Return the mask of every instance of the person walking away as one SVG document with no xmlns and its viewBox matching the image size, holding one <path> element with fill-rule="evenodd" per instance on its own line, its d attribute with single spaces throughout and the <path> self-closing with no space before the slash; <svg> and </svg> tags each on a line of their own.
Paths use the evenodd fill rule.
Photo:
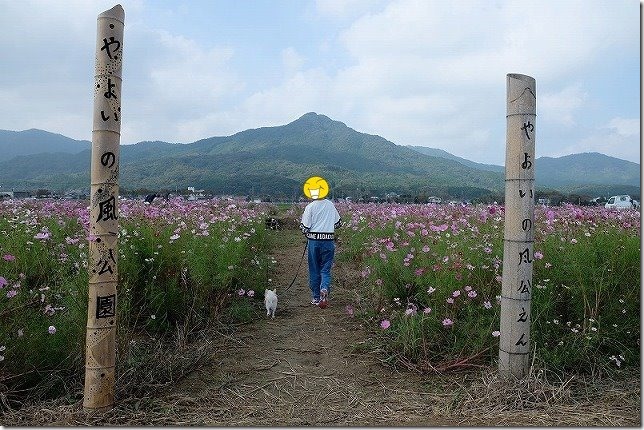
<svg viewBox="0 0 644 430">
<path fill-rule="evenodd" d="M 328 194 L 329 188 L 325 180 L 319 177 L 313 177 L 308 179 L 304 186 L 306 196 L 314 200 L 305 207 L 301 220 L 300 228 L 307 238 L 308 252 L 309 282 L 312 297 L 311 304 L 325 308 L 331 288 L 331 271 L 334 259 L 335 249 L 335 229 L 341 226 L 340 215 L 332 202 L 324 197 Z"/>
</svg>

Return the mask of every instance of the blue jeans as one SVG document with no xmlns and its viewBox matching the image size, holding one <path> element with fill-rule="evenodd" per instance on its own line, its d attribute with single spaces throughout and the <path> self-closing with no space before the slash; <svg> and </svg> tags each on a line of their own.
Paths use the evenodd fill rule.
<svg viewBox="0 0 644 430">
<path fill-rule="evenodd" d="M 308 239 L 308 255 L 309 283 L 313 300 L 320 300 L 320 289 L 326 289 L 330 294 L 331 274 L 331 270 L 333 262 L 335 249 L 335 245 L 333 240 L 318 240 Z"/>
</svg>

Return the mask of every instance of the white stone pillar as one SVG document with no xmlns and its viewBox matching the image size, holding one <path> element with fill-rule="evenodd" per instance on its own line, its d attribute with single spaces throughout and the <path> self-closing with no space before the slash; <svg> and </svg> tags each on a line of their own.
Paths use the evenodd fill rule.
<svg viewBox="0 0 644 430">
<path fill-rule="evenodd" d="M 526 375 L 529 369 L 531 299 L 534 255 L 533 251 L 534 233 L 534 197 L 536 92 L 536 83 L 534 78 L 518 74 L 507 74 L 507 117 L 505 173 L 505 211 L 504 242 L 500 326 L 499 372 L 504 375 L 513 375 L 520 378 Z"/>
</svg>

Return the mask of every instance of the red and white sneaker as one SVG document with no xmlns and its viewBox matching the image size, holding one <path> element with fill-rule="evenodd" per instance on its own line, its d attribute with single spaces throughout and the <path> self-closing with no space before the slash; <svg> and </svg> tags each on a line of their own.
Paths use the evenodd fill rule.
<svg viewBox="0 0 644 430">
<path fill-rule="evenodd" d="M 319 307 L 323 309 L 327 307 L 328 303 L 327 296 L 328 298 L 328 293 L 326 289 L 322 289 L 320 292 L 320 298 Z"/>
</svg>

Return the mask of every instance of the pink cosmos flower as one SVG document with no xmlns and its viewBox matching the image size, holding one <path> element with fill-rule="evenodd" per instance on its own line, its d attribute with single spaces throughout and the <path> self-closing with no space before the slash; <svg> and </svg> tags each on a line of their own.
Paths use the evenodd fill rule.
<svg viewBox="0 0 644 430">
<path fill-rule="evenodd" d="M 427 314 L 431 313 L 432 309 L 428 307 L 427 307 L 423 309 L 423 313 L 426 314 Z"/>
<path fill-rule="evenodd" d="M 4 254 L 2 258 L 6 261 L 15 261 L 15 256 L 8 254 Z"/>
<path fill-rule="evenodd" d="M 49 232 L 38 232 L 34 237 L 34 239 L 45 240 L 49 239 L 51 235 L 50 234 Z"/>
<path fill-rule="evenodd" d="M 389 320 L 386 319 L 381 321 L 380 326 L 383 329 L 387 329 L 389 328 L 391 324 Z"/>
<path fill-rule="evenodd" d="M 453 325 L 453 321 L 451 319 L 447 318 L 445 318 L 442 322 L 443 326 L 445 327 L 449 327 Z"/>
<path fill-rule="evenodd" d="M 490 301 L 485 301 L 483 304 L 486 309 L 488 309 L 492 308 L 492 303 L 491 305 Z"/>
<path fill-rule="evenodd" d="M 436 292 L 436 289 L 432 287 L 429 287 L 427 291 L 428 294 L 430 294 L 434 292 L 435 290 Z"/>
<path fill-rule="evenodd" d="M 422 249 L 423 252 L 426 253 L 430 251 L 430 250 L 429 246 L 425 245 L 424 245 Z"/>
<path fill-rule="evenodd" d="M 246 293 L 248 297 L 254 297 L 255 293 L 254 290 L 248 290 L 247 293 Z"/>
<path fill-rule="evenodd" d="M 4 277 L 0 276 L 0 289 L 4 288 L 8 283 L 6 279 Z"/>
<path fill-rule="evenodd" d="M 409 303 L 405 312 L 406 315 L 409 316 L 413 316 L 417 314 L 417 306 L 412 303 Z"/>
<path fill-rule="evenodd" d="M 239 289 L 238 291 L 238 295 L 240 296 L 244 296 L 246 292 L 244 289 Z"/>
<path fill-rule="evenodd" d="M 11 298 L 17 295 L 17 291 L 12 289 L 13 290 L 9 290 L 6 295 L 7 298 Z"/>
<path fill-rule="evenodd" d="M 346 313 L 350 316 L 354 316 L 354 310 L 353 306 L 349 305 L 346 305 L 345 309 Z"/>
<path fill-rule="evenodd" d="M 52 325 L 53 326 L 49 326 L 48 330 L 49 334 L 51 334 L 52 335 L 56 333 L 56 327 Z"/>
<path fill-rule="evenodd" d="M 534 258 L 537 260 L 539 260 L 543 258 L 543 254 L 541 252 L 537 251 L 535 252 L 534 253 Z"/>
<path fill-rule="evenodd" d="M 461 293 L 460 290 L 455 290 L 454 292 L 453 290 L 452 296 L 455 298 L 459 296 L 460 296 Z"/>
<path fill-rule="evenodd" d="M 468 297 L 471 298 L 475 298 L 477 296 L 477 292 L 473 290 L 468 292 Z"/>
<path fill-rule="evenodd" d="M 447 303 L 452 304 L 454 303 L 454 299 L 451 297 L 447 298 L 446 301 Z"/>
</svg>

